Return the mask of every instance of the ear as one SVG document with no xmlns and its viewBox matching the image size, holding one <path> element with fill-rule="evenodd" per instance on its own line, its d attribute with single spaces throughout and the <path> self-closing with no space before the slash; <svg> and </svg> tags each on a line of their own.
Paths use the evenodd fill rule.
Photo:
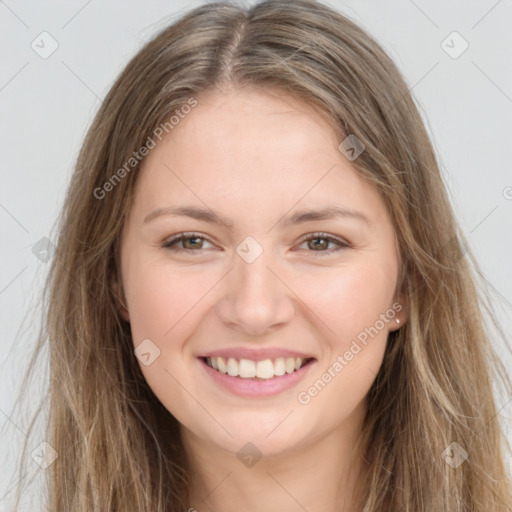
<svg viewBox="0 0 512 512">
<path fill-rule="evenodd" d="M 119 283 L 117 279 L 114 278 L 112 281 L 111 286 L 118 308 L 119 314 L 126 322 L 130 322 L 130 317 L 128 309 L 126 305 L 125 306 L 126 302 L 122 288 Z"/>
</svg>

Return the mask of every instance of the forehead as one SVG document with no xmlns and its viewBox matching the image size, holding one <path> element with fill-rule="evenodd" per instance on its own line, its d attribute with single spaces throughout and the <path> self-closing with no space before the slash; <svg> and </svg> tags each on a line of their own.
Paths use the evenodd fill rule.
<svg viewBox="0 0 512 512">
<path fill-rule="evenodd" d="M 240 155 L 247 164 L 250 157 L 285 160 L 293 161 L 306 151 L 311 158 L 311 149 L 319 156 L 330 146 L 331 151 L 337 146 L 337 137 L 331 126 L 310 106 L 293 98 L 271 91 L 249 89 L 241 91 L 231 91 L 227 93 L 210 92 L 198 98 L 198 106 L 184 122 L 175 135 L 174 142 L 194 145 L 194 138 L 201 144 L 210 145 L 203 148 L 195 147 L 199 150 L 206 149 L 215 152 L 216 157 L 234 158 Z M 266 149 L 282 148 L 280 152 L 270 152 Z"/>
<path fill-rule="evenodd" d="M 289 210 L 297 202 L 306 207 L 336 202 L 348 207 L 372 198 L 378 200 L 377 192 L 361 178 L 338 149 L 338 136 L 326 120 L 311 107 L 292 98 L 263 91 L 245 90 L 225 93 L 213 92 L 197 97 L 198 104 L 146 157 L 135 200 L 145 209 L 166 206 L 179 201 L 190 205 L 190 198 L 197 204 L 219 207 L 230 205 L 254 213 L 263 208 Z"/>
</svg>

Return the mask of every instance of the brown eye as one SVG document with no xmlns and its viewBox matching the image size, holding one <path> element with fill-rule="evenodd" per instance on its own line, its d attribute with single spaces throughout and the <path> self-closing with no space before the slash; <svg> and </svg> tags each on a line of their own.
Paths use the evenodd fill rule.
<svg viewBox="0 0 512 512">
<path fill-rule="evenodd" d="M 316 249 L 327 249 L 329 245 L 330 241 L 327 238 L 323 237 L 314 237 L 316 238 L 308 239 L 307 241 L 308 247 Z M 316 242 L 320 241 L 320 243 Z"/>
<path fill-rule="evenodd" d="M 203 245 L 206 240 L 206 238 L 196 233 L 181 233 L 162 243 L 162 247 L 168 249 L 172 251 L 181 252 L 191 252 L 203 249 Z M 181 243 L 182 247 L 176 246 Z"/>
<path fill-rule="evenodd" d="M 193 236 L 195 237 L 182 237 L 181 241 L 186 249 L 198 249 L 202 248 L 202 243 L 203 239 L 199 237 Z"/>
<path fill-rule="evenodd" d="M 330 254 L 344 248 L 348 248 L 349 244 L 345 242 L 329 236 L 324 233 L 314 233 L 302 241 L 302 244 L 306 243 L 308 248 L 312 250 L 307 252 L 324 253 Z M 335 244 L 337 247 L 333 249 L 328 248 L 330 244 Z"/>
</svg>

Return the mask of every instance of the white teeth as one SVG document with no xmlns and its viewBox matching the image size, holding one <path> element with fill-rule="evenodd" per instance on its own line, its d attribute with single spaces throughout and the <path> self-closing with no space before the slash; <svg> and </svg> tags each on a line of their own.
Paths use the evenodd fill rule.
<svg viewBox="0 0 512 512">
<path fill-rule="evenodd" d="M 230 357 L 228 360 L 227 369 L 227 373 L 231 376 L 238 376 L 238 365 L 237 361 L 233 358 Z"/>
<path fill-rule="evenodd" d="M 282 376 L 286 373 L 285 364 L 285 359 L 283 358 L 277 358 L 274 363 L 274 374 L 278 376 Z"/>
<path fill-rule="evenodd" d="M 217 359 L 218 367 L 219 372 L 224 374 L 227 373 L 227 368 L 223 358 L 218 357 L 220 358 L 215 358 Z M 210 359 L 211 361 L 211 358 Z"/>
<path fill-rule="evenodd" d="M 256 378 L 263 379 L 270 379 L 276 376 L 281 376 L 286 373 L 290 374 L 301 368 L 305 360 L 299 357 L 277 358 L 274 360 L 268 359 L 257 361 L 246 359 L 242 359 L 238 360 L 232 357 L 227 359 L 220 357 L 207 358 L 207 362 L 213 369 L 217 370 L 221 373 L 228 374 L 233 377 L 238 377 L 248 379 Z"/>
<path fill-rule="evenodd" d="M 267 379 L 274 377 L 274 370 L 272 361 L 270 359 L 266 359 L 257 362 L 256 367 L 256 375 L 258 378 Z"/>
<path fill-rule="evenodd" d="M 245 378 L 252 378 L 256 376 L 256 365 L 254 361 L 245 359 L 241 359 L 238 366 L 238 373 L 240 377 Z"/>
</svg>

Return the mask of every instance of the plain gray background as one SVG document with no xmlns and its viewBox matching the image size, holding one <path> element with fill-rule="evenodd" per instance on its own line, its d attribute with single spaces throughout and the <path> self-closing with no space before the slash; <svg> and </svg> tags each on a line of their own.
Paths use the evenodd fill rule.
<svg viewBox="0 0 512 512">
<path fill-rule="evenodd" d="M 150 36 L 202 1 L 114 1 L 82 0 L 45 2 L 0 0 L 1 44 L 0 90 L 2 158 L 2 186 L 0 190 L 0 220 L 2 232 L 2 263 L 0 267 L 0 309 L 2 332 L 0 343 L 0 512 L 12 496 L 14 464 L 26 431 L 26 422 L 9 416 L 17 386 L 33 342 L 33 331 L 21 325 L 37 315 L 37 300 L 48 264 L 36 257 L 32 249 L 43 237 L 53 238 L 52 228 L 59 212 L 81 142 L 96 110 L 119 71 Z M 512 240 L 512 176 L 510 158 L 512 135 L 512 66 L 510 61 L 512 10 L 511 0 L 452 1 L 398 0 L 386 1 L 326 1 L 364 27 L 383 45 L 401 69 L 419 105 L 432 138 L 457 215 L 482 268 L 500 320 L 509 339 L 512 332 Z M 501 397 L 498 405 L 504 418 L 512 416 L 512 397 Z M 43 372 L 33 391 L 35 399 L 47 383 Z M 30 441 L 34 449 L 44 440 L 44 433 Z M 33 463 L 33 473 L 45 471 Z M 51 44 L 59 46 L 50 56 Z M 507 367 L 512 369 L 511 359 L 506 359 Z M 502 345 L 496 348 L 504 354 Z"/>
</svg>

